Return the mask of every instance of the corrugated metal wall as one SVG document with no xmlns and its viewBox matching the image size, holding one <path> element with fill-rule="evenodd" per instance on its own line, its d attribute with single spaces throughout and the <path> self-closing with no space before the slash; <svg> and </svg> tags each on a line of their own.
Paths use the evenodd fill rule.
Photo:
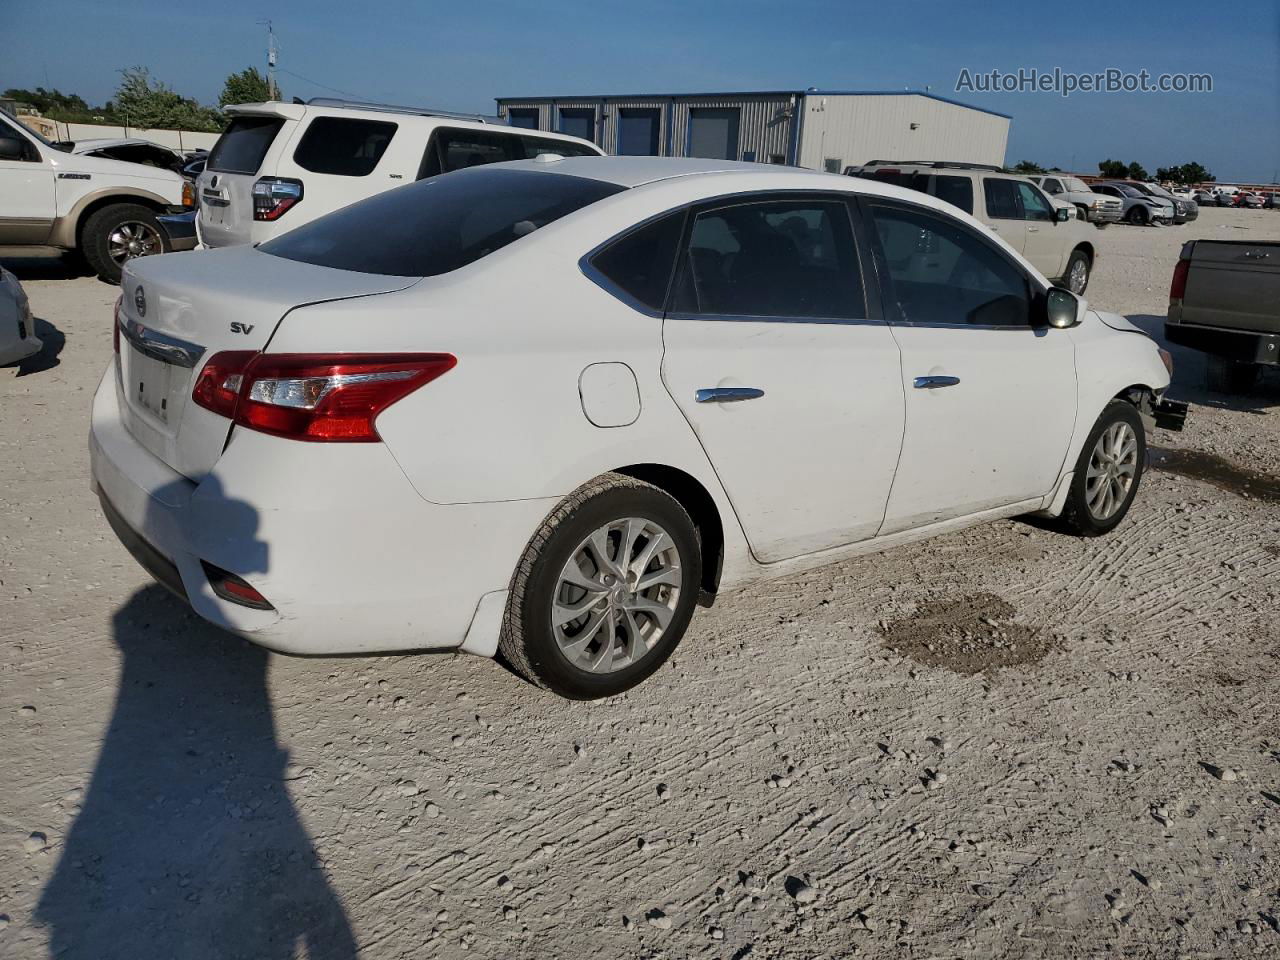
<svg viewBox="0 0 1280 960">
<path fill-rule="evenodd" d="M 700 108 L 739 108 L 738 147 L 738 161 L 753 153 L 756 162 L 768 162 L 771 155 L 781 156 L 789 163 L 792 120 L 792 97 L 750 98 L 725 98 L 679 99 L 674 100 L 672 156 L 687 156 L 690 110 Z"/>
<path fill-rule="evenodd" d="M 624 109 L 657 109 L 659 117 L 659 155 L 686 156 L 690 111 L 699 108 L 739 109 L 738 142 L 738 160 L 752 153 L 759 162 L 768 162 L 770 156 L 775 155 L 790 159 L 793 117 L 793 98 L 789 96 L 762 97 L 636 98 L 580 98 L 550 101 L 501 100 L 498 106 L 499 116 L 506 117 L 510 109 L 539 109 L 539 129 L 547 131 L 555 130 L 560 108 L 590 108 L 596 110 L 597 124 L 596 142 L 609 154 L 616 153 L 619 110 Z"/>
<path fill-rule="evenodd" d="M 510 108 L 538 108 L 540 130 L 556 130 L 560 108 L 586 108 L 596 110 L 596 142 L 609 154 L 616 153 L 618 110 L 625 108 L 657 108 L 660 120 L 659 155 L 687 156 L 690 111 L 699 108 L 739 110 L 737 160 L 751 157 L 766 164 L 774 156 L 810 169 L 822 170 L 826 159 L 838 160 L 840 169 L 876 159 L 943 160 L 1003 165 L 1010 123 L 1006 117 L 917 94 L 852 94 L 779 94 L 629 98 L 513 99 L 498 101 L 499 116 L 505 116 Z M 797 156 L 793 156 L 793 129 L 798 113 L 802 115 Z"/>
<path fill-rule="evenodd" d="M 899 160 L 940 160 L 1003 165 L 1010 123 L 1008 118 L 919 95 L 867 95 L 813 94 L 805 96 L 800 165 L 821 171 L 827 158 L 839 160 L 841 168 L 878 159 Z"/>
</svg>

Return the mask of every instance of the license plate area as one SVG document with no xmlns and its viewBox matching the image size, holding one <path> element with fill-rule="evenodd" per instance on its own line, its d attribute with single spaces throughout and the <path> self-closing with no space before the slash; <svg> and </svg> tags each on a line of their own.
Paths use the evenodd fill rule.
<svg viewBox="0 0 1280 960">
<path fill-rule="evenodd" d="M 134 349 L 130 357 L 128 392 L 131 400 L 136 409 L 143 411 L 162 424 L 167 424 L 169 420 L 168 404 L 173 370 L 172 365 L 144 354 Z"/>
</svg>

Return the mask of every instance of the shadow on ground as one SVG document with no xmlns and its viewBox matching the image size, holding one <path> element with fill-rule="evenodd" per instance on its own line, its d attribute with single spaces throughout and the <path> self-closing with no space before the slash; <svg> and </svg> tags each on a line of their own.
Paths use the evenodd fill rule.
<svg viewBox="0 0 1280 960">
<path fill-rule="evenodd" d="M 354 960 L 356 948 L 349 922 L 286 789 L 288 755 L 277 743 L 267 685 L 268 652 L 207 624 L 157 585 L 137 592 L 113 617 L 113 637 L 123 661 L 114 711 L 80 810 L 63 843 L 58 864 L 38 903 L 37 920 L 49 929 L 51 955 L 62 960 L 135 960 L 165 957 L 288 960 L 300 955 L 316 960 Z M 245 573 L 267 570 L 267 545 L 256 540 L 258 517 L 252 507 L 211 494 L 211 503 L 202 507 L 188 489 L 156 492 L 153 504 L 185 498 L 184 511 L 214 510 L 207 521 L 244 545 Z M 163 530 L 163 517 L 146 517 L 143 531 Z"/>
<path fill-rule="evenodd" d="M 55 256 L 27 257 L 10 257 L 0 259 L 0 263 L 21 281 L 34 280 L 62 280 L 93 276 L 92 272 L 80 257 L 72 254 L 59 257 Z"/>
<path fill-rule="evenodd" d="M 1264 413 L 1269 409 L 1280 405 L 1280 370 L 1274 367 L 1264 368 L 1256 385 L 1245 394 L 1223 394 L 1211 391 L 1205 385 L 1206 355 L 1200 351 L 1167 342 L 1163 335 L 1165 317 L 1157 315 L 1133 314 L 1126 317 L 1171 352 L 1174 358 L 1174 377 L 1169 396 L 1198 405 L 1252 413 Z"/>
<path fill-rule="evenodd" d="M 59 356 L 65 346 L 66 337 L 58 328 L 51 323 L 40 318 L 34 318 L 34 333 L 42 342 L 42 349 L 35 354 L 9 366 L 16 367 L 16 376 L 21 377 L 43 372 L 56 367 L 60 364 Z"/>
</svg>

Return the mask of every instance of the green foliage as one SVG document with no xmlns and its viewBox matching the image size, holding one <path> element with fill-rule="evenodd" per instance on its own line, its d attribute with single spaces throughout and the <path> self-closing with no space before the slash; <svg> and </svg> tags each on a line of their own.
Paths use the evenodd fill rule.
<svg viewBox="0 0 1280 960">
<path fill-rule="evenodd" d="M 1199 162 L 1190 162 L 1179 165 L 1158 168 L 1156 172 L 1156 180 L 1171 181 L 1175 183 L 1188 185 L 1206 182 L 1213 182 L 1217 179 L 1204 167 Z"/>
<path fill-rule="evenodd" d="M 219 98 L 219 107 L 237 104 L 262 102 L 280 98 L 272 96 L 268 79 L 261 74 L 256 67 L 251 66 L 240 72 L 230 74 L 226 79 L 223 90 Z"/>
<path fill-rule="evenodd" d="M 134 67 L 122 71 L 122 80 L 112 103 L 116 120 L 132 127 L 216 132 L 222 128 L 223 118 L 217 110 L 203 106 L 193 99 L 182 97 L 160 81 L 153 80 L 146 67 Z"/>
<path fill-rule="evenodd" d="M 1032 161 L 1024 160 L 1013 166 L 1013 172 L 1025 175 L 1042 174 L 1046 172 L 1042 166 Z"/>
<path fill-rule="evenodd" d="M 1149 180 L 1150 176 L 1145 169 L 1140 164 L 1135 161 L 1130 163 L 1127 168 L 1128 174 L 1128 179 L 1144 182 Z"/>
<path fill-rule="evenodd" d="M 45 117 L 66 122 L 91 122 L 94 118 L 103 116 L 103 108 L 94 108 L 77 94 L 65 94 L 56 89 L 48 90 L 42 87 L 38 87 L 33 90 L 18 88 L 10 88 L 4 91 L 3 96 L 34 107 Z"/>
<path fill-rule="evenodd" d="M 1101 176 L 1110 179 L 1122 179 L 1127 178 L 1129 168 L 1126 164 L 1108 158 L 1097 165 Z"/>
</svg>

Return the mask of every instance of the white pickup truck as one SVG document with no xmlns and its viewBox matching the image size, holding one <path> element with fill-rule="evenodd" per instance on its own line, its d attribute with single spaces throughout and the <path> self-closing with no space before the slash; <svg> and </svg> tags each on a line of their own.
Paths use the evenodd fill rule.
<svg viewBox="0 0 1280 960">
<path fill-rule="evenodd" d="M 194 206 L 194 186 L 176 172 L 140 164 L 66 152 L 0 111 L 0 256 L 53 255 L 78 250 L 93 271 L 106 282 L 119 282 L 123 265 L 130 258 L 194 247 L 194 238 L 175 240 L 156 217 L 185 210 Z"/>
</svg>

